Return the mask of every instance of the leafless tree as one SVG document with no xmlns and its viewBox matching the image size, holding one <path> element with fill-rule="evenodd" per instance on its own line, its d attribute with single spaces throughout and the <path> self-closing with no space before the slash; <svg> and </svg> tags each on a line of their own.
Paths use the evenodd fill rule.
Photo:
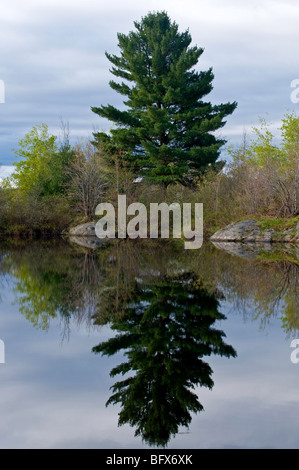
<svg viewBox="0 0 299 470">
<path fill-rule="evenodd" d="M 106 179 L 101 167 L 101 161 L 99 151 L 89 142 L 82 144 L 78 144 L 75 148 L 75 158 L 69 169 L 70 182 L 68 184 L 67 193 L 74 205 L 76 210 L 84 216 L 86 220 L 90 220 L 94 217 L 96 206 L 100 203 L 105 191 L 107 183 Z"/>
</svg>

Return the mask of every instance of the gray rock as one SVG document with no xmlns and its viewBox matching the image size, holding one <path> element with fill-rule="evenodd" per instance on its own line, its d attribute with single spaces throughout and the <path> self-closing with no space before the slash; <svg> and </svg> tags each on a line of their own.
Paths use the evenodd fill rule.
<svg viewBox="0 0 299 470">
<path fill-rule="evenodd" d="M 261 234 L 257 236 L 255 240 L 255 241 L 260 242 L 267 243 L 271 243 L 273 240 L 273 234 L 274 236 L 277 232 L 273 229 L 269 229 L 259 233 Z"/>
<path fill-rule="evenodd" d="M 70 241 L 84 247 L 89 248 L 95 248 L 102 247 L 108 239 L 101 239 L 97 237 L 95 230 L 96 222 L 89 222 L 84 224 L 79 225 L 70 229 L 68 235 Z"/>
<path fill-rule="evenodd" d="M 96 222 L 87 222 L 89 223 L 82 224 L 72 228 L 70 228 L 69 233 L 69 235 L 78 236 L 93 236 L 97 238 L 96 235 L 95 230 Z"/>
<path fill-rule="evenodd" d="M 268 238 L 266 236 L 266 240 L 262 234 L 260 229 L 256 221 L 252 219 L 248 219 L 246 220 L 231 224 L 220 230 L 215 233 L 210 239 L 213 241 L 234 242 L 255 242 L 258 236 L 262 240 L 260 241 L 268 241 Z"/>
</svg>

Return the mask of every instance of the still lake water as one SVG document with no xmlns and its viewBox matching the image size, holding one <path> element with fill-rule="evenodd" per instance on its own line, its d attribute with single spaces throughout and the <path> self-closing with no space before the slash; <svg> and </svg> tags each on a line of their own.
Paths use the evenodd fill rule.
<svg viewBox="0 0 299 470">
<path fill-rule="evenodd" d="M 125 240 L 94 250 L 61 241 L 0 244 L 0 339 L 5 343 L 5 363 L 0 365 L 0 448 L 159 448 L 165 446 L 170 449 L 231 448 L 299 448 L 299 364 L 291 362 L 291 340 L 299 336 L 299 266 L 294 253 L 263 253 L 250 259 L 231 254 L 206 243 L 200 250 L 184 250 L 179 245 Z"/>
</svg>

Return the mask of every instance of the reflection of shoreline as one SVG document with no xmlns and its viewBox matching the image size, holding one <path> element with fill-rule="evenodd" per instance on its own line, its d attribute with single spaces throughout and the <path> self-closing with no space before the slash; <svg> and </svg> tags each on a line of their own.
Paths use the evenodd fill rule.
<svg viewBox="0 0 299 470">
<path fill-rule="evenodd" d="M 299 263 L 299 246 L 292 244 L 283 242 L 283 243 L 275 242 L 277 243 L 269 243 L 257 242 L 253 243 L 231 242 L 233 241 L 225 242 L 220 242 L 212 241 L 213 245 L 220 250 L 225 251 L 229 253 L 240 257 L 254 260 L 255 259 L 261 259 L 262 255 L 266 260 L 267 254 L 275 256 L 269 256 L 269 258 L 274 260 L 276 254 L 278 261 L 282 259 L 283 254 L 285 254 L 287 259 L 291 261 L 289 257 L 293 255 L 293 260 L 292 260 L 295 264 Z"/>
<path fill-rule="evenodd" d="M 20 312 L 36 326 L 48 328 L 51 318 L 61 317 L 62 324 L 67 324 L 71 316 L 90 324 L 96 319 L 98 324 L 106 324 L 113 320 L 114 316 L 119 316 L 135 289 L 138 279 L 149 279 L 162 275 L 172 276 L 184 272 L 193 272 L 209 292 L 216 292 L 232 301 L 238 311 L 259 319 L 263 323 L 276 315 L 281 317 L 282 326 L 287 333 L 299 331 L 299 271 L 298 260 L 293 246 L 274 244 L 260 245 L 261 250 L 256 251 L 257 245 L 238 244 L 230 242 L 227 247 L 234 249 L 233 253 L 220 249 L 219 244 L 205 243 L 200 250 L 183 250 L 181 243 L 165 240 L 128 240 L 113 240 L 101 248 L 92 248 L 62 240 L 5 242 L 0 244 L 0 269 L 3 274 L 10 274 L 16 278 L 16 301 L 20 303 Z"/>
<path fill-rule="evenodd" d="M 268 325 L 272 318 L 279 318 L 281 325 L 287 336 L 298 336 L 299 328 L 299 259 L 298 252 L 293 245 L 279 244 L 267 244 L 265 249 L 264 245 L 235 243 L 231 242 L 227 244 L 215 244 L 218 255 L 226 264 L 221 266 L 214 272 L 220 287 L 228 301 L 232 302 L 236 310 L 255 320 L 259 320 L 261 327 Z"/>
<path fill-rule="evenodd" d="M 86 248 L 98 248 L 102 246 L 103 244 L 103 240 L 100 240 L 98 237 L 94 236 L 70 236 L 68 240 L 72 243 L 76 243 L 76 244 Z"/>
<path fill-rule="evenodd" d="M 197 251 L 184 250 L 181 245 L 169 241 L 135 240 L 112 240 L 100 249 L 91 249 L 64 241 L 38 241 L 0 244 L 0 271 L 3 277 L 8 274 L 15 278 L 15 301 L 20 313 L 36 327 L 48 329 L 52 326 L 52 319 L 59 319 L 63 336 L 70 335 L 70 324 L 98 328 L 108 324 L 116 334 L 113 338 L 96 346 L 93 351 L 111 356 L 118 352 L 124 356 L 124 362 L 111 371 L 112 376 L 124 374 L 113 386 L 109 402 L 121 405 L 120 424 L 129 422 L 147 442 L 166 446 L 169 437 L 177 433 L 178 426 L 188 426 L 195 413 L 201 411 L 203 398 L 193 393 L 192 385 L 212 388 L 212 370 L 209 365 L 209 358 L 216 354 L 233 356 L 232 347 L 225 344 L 223 332 L 216 321 L 224 319 L 221 312 L 221 299 L 229 302 L 237 312 L 264 325 L 277 316 L 286 334 L 299 334 L 299 265 L 292 261 L 291 251 L 283 252 L 273 245 L 268 252 L 261 250 L 252 258 L 245 256 L 234 256 L 209 242 Z M 157 430 L 157 418 L 162 416 L 161 405 L 165 414 L 162 423 Z M 230 243 L 229 245 L 244 249 L 253 247 Z M 103 340 L 100 335 L 95 344 Z"/>
</svg>

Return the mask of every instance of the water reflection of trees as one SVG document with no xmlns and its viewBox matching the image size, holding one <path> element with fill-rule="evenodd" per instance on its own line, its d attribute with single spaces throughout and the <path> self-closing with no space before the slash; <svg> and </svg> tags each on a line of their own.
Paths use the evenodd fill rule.
<svg viewBox="0 0 299 470">
<path fill-rule="evenodd" d="M 116 241 L 104 249 L 90 250 L 56 242 L 41 243 L 33 242 L 7 247 L 1 246 L 0 259 L 0 269 L 2 282 L 5 274 L 12 274 L 17 280 L 15 289 L 20 311 L 35 325 L 47 329 L 52 318 L 59 316 L 66 330 L 72 317 L 79 323 L 83 322 L 92 325 L 95 317 L 98 324 L 105 324 L 113 318 L 122 314 L 135 291 L 138 278 L 159 272 L 161 276 L 185 271 L 192 272 L 200 279 L 201 285 L 211 293 L 216 293 L 218 297 L 224 294 L 227 299 L 233 302 L 239 311 L 257 318 L 264 324 L 274 316 L 280 317 L 284 328 L 290 334 L 295 334 L 299 329 L 299 266 L 295 256 L 280 251 L 260 260 L 250 260 L 231 255 L 207 245 L 198 250 L 184 250 L 172 244 L 160 244 L 147 240 L 143 243 L 127 240 L 120 243 Z"/>
<path fill-rule="evenodd" d="M 203 408 L 195 392 L 190 391 L 196 386 L 213 388 L 212 371 L 207 361 L 202 359 L 215 354 L 228 357 L 237 355 L 234 349 L 223 341 L 224 333 L 214 327 L 215 322 L 226 318 L 219 311 L 219 304 L 215 295 L 203 288 L 194 273 L 185 272 L 180 274 L 147 276 L 140 278 L 130 302 L 125 308 L 122 316 L 112 322 L 111 327 L 118 335 L 96 346 L 93 351 L 109 356 L 124 350 L 127 360 L 111 370 L 112 377 L 121 374 L 127 376 L 122 380 L 117 382 L 112 386 L 113 393 L 107 404 L 120 404 L 119 425 L 128 423 L 136 428 L 135 435 L 140 435 L 150 445 L 165 446 L 172 435 L 176 434 L 181 426 L 188 426 L 191 421 L 191 412 L 200 412 Z"/>
<path fill-rule="evenodd" d="M 114 383 L 113 393 L 108 403 L 120 403 L 119 424 L 129 423 L 136 428 L 136 435 L 140 435 L 149 444 L 165 446 L 172 435 L 176 434 L 180 426 L 189 426 L 193 414 L 204 409 L 193 389 L 197 386 L 213 388 L 212 371 L 207 360 L 210 355 L 235 356 L 235 350 L 224 342 L 224 332 L 216 328 L 216 322 L 225 318 L 219 311 L 219 291 L 215 292 L 213 286 L 203 282 L 189 267 L 180 249 L 168 244 L 116 243 L 100 251 L 75 249 L 59 244 L 54 248 L 46 244 L 9 250 L 4 269 L 16 278 L 16 290 L 19 309 L 35 326 L 48 327 L 51 317 L 60 316 L 66 331 L 72 316 L 79 322 L 84 320 L 90 324 L 102 325 L 107 323 L 118 332 L 117 336 L 95 347 L 94 352 L 110 355 L 123 350 L 128 360 L 113 369 L 111 375 L 125 374 L 125 379 Z"/>
<path fill-rule="evenodd" d="M 123 373 L 123 380 L 119 380 L 114 384 L 109 402 L 121 404 L 119 423 L 130 423 L 149 444 L 166 445 L 170 437 L 178 432 L 179 427 L 190 424 L 192 413 L 201 411 L 202 407 L 198 397 L 192 388 L 196 386 L 213 387 L 212 372 L 207 360 L 210 355 L 234 356 L 235 352 L 231 346 L 224 344 L 224 333 L 216 328 L 216 322 L 224 318 L 220 311 L 219 302 L 223 297 L 232 302 L 239 311 L 259 319 L 263 325 L 274 316 L 279 316 L 286 331 L 294 335 L 299 329 L 298 289 L 299 285 L 299 266 L 294 259 L 279 253 L 256 260 L 250 260 L 231 255 L 208 246 L 196 251 L 183 250 L 179 245 L 149 241 L 115 241 L 99 250 L 90 250 L 58 242 L 21 244 L 17 246 L 2 248 L 0 254 L 0 267 L 3 279 L 12 275 L 15 279 L 16 302 L 21 313 L 35 325 L 44 328 L 49 327 L 52 318 L 61 318 L 63 334 L 68 334 L 71 320 L 88 326 L 109 324 L 116 331 L 116 336 L 94 348 L 94 352 L 109 356 L 123 350 L 126 361 L 113 369 L 111 373 L 113 377 Z"/>
<path fill-rule="evenodd" d="M 218 259 L 218 269 L 215 269 L 214 279 L 218 282 L 227 300 L 231 301 L 237 310 L 243 313 L 246 317 L 250 317 L 259 321 L 262 327 L 270 323 L 272 318 L 280 318 L 282 326 L 288 335 L 297 335 L 299 330 L 299 267 L 298 262 L 288 260 L 288 255 L 284 260 L 281 251 L 276 255 L 269 259 L 260 259 L 252 261 L 224 254 L 224 258 L 221 264 Z M 222 267 L 219 270 L 219 263 Z"/>
<path fill-rule="evenodd" d="M 14 304 L 18 306 L 19 310 L 34 326 L 45 329 L 49 327 L 52 318 L 60 318 L 64 335 L 68 332 L 70 321 L 73 317 L 78 324 L 84 323 L 92 326 L 91 318 L 97 307 L 97 289 L 101 282 L 102 274 L 98 266 L 96 253 L 91 251 L 85 252 L 81 250 L 72 249 L 66 244 L 59 242 L 32 242 L 26 244 L 22 243 L 7 247 L 1 266 L 1 273 L 15 277 L 14 291 L 16 296 Z"/>
</svg>

